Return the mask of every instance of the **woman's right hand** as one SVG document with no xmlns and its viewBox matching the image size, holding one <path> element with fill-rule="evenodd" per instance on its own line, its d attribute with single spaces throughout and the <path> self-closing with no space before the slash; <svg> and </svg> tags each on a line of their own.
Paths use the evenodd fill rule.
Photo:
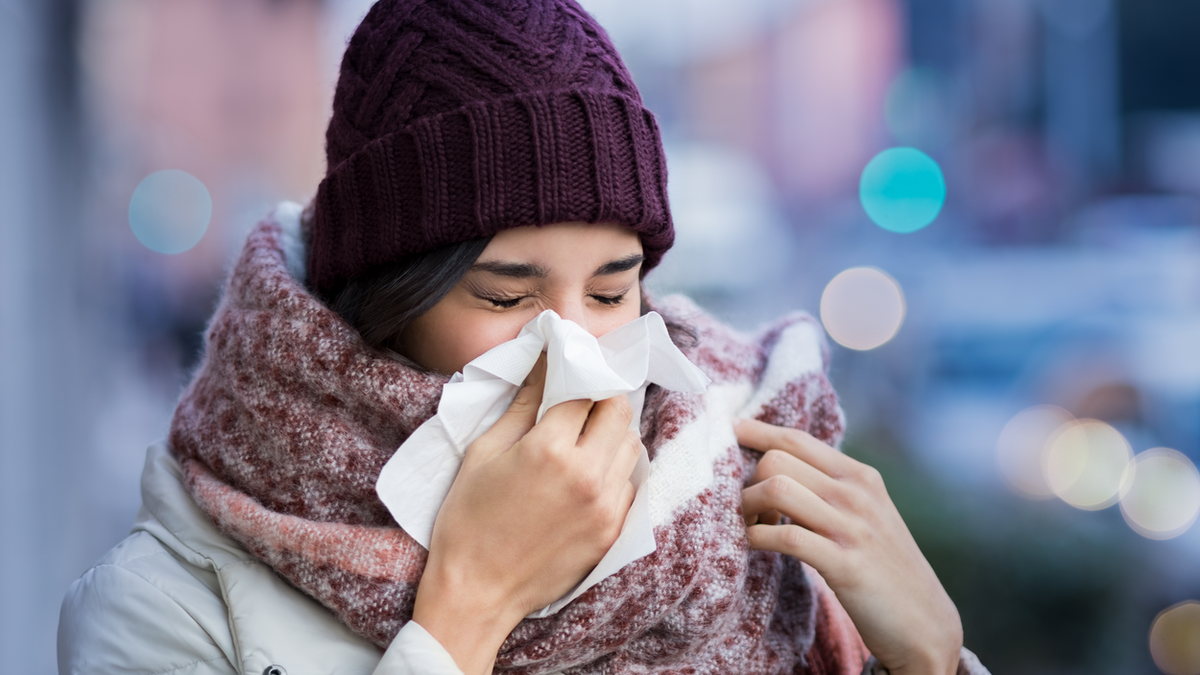
<svg viewBox="0 0 1200 675">
<path fill-rule="evenodd" d="M 632 411 L 625 395 L 594 403 L 589 400 L 564 402 L 549 409 L 538 424 L 534 424 L 545 380 L 545 355 L 500 420 L 468 448 L 462 466 L 436 518 L 427 563 L 416 596 L 413 619 L 442 644 L 466 674 L 490 672 L 498 647 L 524 616 L 558 599 L 581 581 L 615 542 L 635 495 L 630 479 L 640 451 L 640 437 L 629 429 Z"/>
</svg>

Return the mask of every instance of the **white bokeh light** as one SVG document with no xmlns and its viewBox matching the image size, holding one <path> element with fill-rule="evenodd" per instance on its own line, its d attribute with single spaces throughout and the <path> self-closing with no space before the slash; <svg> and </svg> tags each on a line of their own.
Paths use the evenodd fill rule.
<svg viewBox="0 0 1200 675">
<path fill-rule="evenodd" d="M 1066 423 L 1058 429 L 1049 440 L 1044 465 L 1046 482 L 1062 500 L 1080 509 L 1095 510 L 1106 508 L 1117 502 L 1124 488 L 1128 486 L 1128 471 L 1131 465 L 1132 451 L 1129 444 L 1119 431 L 1107 424 L 1096 420 L 1080 420 Z"/>
<path fill-rule="evenodd" d="M 1138 455 L 1134 460 L 1131 483 L 1120 501 L 1121 513 L 1130 527 L 1143 536 L 1153 539 L 1168 539 L 1182 534 L 1195 522 L 1200 511 L 1200 473 L 1190 459 L 1177 451 L 1166 448 L 1153 448 Z"/>
<path fill-rule="evenodd" d="M 1200 675 L 1200 631 L 1200 602 L 1188 600 L 1172 606 L 1161 612 L 1153 621 L 1149 637 L 1149 645 L 1151 654 L 1156 666 L 1166 675 Z"/>
<path fill-rule="evenodd" d="M 1067 411 L 1052 405 L 1039 405 L 1021 411 L 1008 422 L 997 439 L 997 464 L 1004 481 L 1020 495 L 1035 499 L 1046 499 L 1054 496 L 1054 491 L 1046 480 L 1043 470 L 1043 465 L 1049 441 L 1057 430 L 1075 418 Z"/>
<path fill-rule="evenodd" d="M 820 305 L 821 320 L 830 337 L 847 348 L 858 350 L 874 349 L 890 341 L 902 326 L 906 311 L 905 297 L 899 284 L 885 272 L 871 267 L 849 268 L 835 276 L 824 289 Z"/>
</svg>

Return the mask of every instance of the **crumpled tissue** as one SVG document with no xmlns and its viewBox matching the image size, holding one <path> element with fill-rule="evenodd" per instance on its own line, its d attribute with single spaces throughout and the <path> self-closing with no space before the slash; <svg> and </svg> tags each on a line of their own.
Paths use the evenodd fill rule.
<svg viewBox="0 0 1200 675">
<path fill-rule="evenodd" d="M 415 430 L 383 467 L 375 488 L 380 498 L 400 526 L 421 545 L 428 549 L 436 517 L 456 476 L 468 446 L 491 427 L 507 409 L 543 350 L 547 353 L 546 383 L 537 418 L 538 422 L 550 407 L 565 401 L 587 399 L 597 401 L 623 394 L 628 395 L 633 412 L 631 428 L 638 431 L 647 384 L 653 383 L 670 390 L 698 393 L 704 391 L 711 380 L 684 356 L 672 342 L 662 317 L 653 311 L 597 339 L 573 321 L 561 319 L 554 311 L 546 310 L 524 326 L 517 338 L 492 349 L 470 362 L 445 385 L 436 414 Z M 645 491 L 640 489 L 649 472 L 649 461 L 644 446 L 631 480 L 637 492 L 617 540 L 591 573 L 564 597 L 529 616 L 534 618 L 552 615 L 576 597 L 631 562 L 656 550 Z"/>
</svg>

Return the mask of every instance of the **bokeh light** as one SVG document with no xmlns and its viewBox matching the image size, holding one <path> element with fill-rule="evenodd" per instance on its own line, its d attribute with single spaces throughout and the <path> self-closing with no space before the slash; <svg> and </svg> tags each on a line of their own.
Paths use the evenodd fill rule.
<svg viewBox="0 0 1200 675">
<path fill-rule="evenodd" d="M 892 277 L 880 270 L 869 267 L 858 267 L 845 270 L 834 277 L 824 289 L 820 305 L 820 315 L 826 331 L 838 343 L 848 348 L 858 350 L 870 350 L 885 344 L 894 337 L 903 323 L 906 311 L 905 299 L 901 287 Z"/>
<path fill-rule="evenodd" d="M 1168 608 L 1159 614 L 1153 621 L 1149 637 L 1149 646 L 1152 657 L 1158 668 L 1168 675 L 1200 675 L 1200 602 L 1188 600 Z"/>
<path fill-rule="evenodd" d="M 165 254 L 177 254 L 189 250 L 199 242 L 207 229 L 212 213 L 212 199 L 205 184 L 185 170 L 169 169 L 154 172 L 145 177 L 133 192 L 129 206 L 129 221 L 132 231 L 141 243 L 151 250 Z"/>
<path fill-rule="evenodd" d="M 946 185 L 940 168 L 934 160 L 924 153 L 913 148 L 899 147 L 885 150 L 874 157 L 864 168 L 860 182 L 860 200 L 870 219 L 885 230 L 900 233 L 914 232 L 930 224 L 940 212 L 946 197 Z"/>
<path fill-rule="evenodd" d="M 1074 421 L 1074 417 L 1064 409 L 1049 405 L 1039 405 L 1021 411 L 1008 422 L 997 439 L 997 465 L 1004 480 L 1017 492 L 1023 496 L 1036 499 L 1053 498 L 1054 492 L 1046 480 L 1043 468 L 1048 442 L 1056 431 L 1068 423 Z"/>
<path fill-rule="evenodd" d="M 1136 458 L 1128 491 L 1121 497 L 1120 506 L 1122 514 L 1128 524 L 1141 535 L 1154 539 L 1168 539 L 1182 534 L 1194 523 L 1200 513 L 1200 472 L 1187 456 L 1169 448 L 1154 448 L 1139 454 Z M 1200 644 L 1200 631 L 1196 631 L 1195 639 Z"/>
<path fill-rule="evenodd" d="M 1055 432 L 1049 440 L 1044 464 L 1046 481 L 1056 495 L 1072 506 L 1087 510 L 1103 509 L 1117 502 L 1123 489 L 1127 487 L 1128 472 L 1131 466 L 1132 452 L 1129 444 L 1121 433 L 1109 425 L 1096 420 L 1081 420 L 1066 423 Z"/>
</svg>

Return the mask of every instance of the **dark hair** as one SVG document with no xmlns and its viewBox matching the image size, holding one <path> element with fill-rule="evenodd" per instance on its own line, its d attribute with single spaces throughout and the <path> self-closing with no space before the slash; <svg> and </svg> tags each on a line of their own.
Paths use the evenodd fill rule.
<svg viewBox="0 0 1200 675">
<path fill-rule="evenodd" d="M 332 298 L 325 299 L 329 306 L 360 333 L 365 342 L 372 347 L 418 367 L 400 348 L 400 337 L 409 324 L 434 306 L 451 291 L 468 271 L 491 240 L 491 236 L 466 241 L 407 257 L 399 261 L 377 267 L 351 280 Z M 670 338 L 681 348 L 694 347 L 698 340 L 696 332 L 686 324 L 664 317 Z M 312 207 L 311 203 L 302 216 L 302 230 L 307 241 L 311 234 Z M 643 289 L 640 295 L 640 314 L 645 315 L 650 309 Z"/>
<path fill-rule="evenodd" d="M 490 237 L 469 240 L 405 258 L 397 262 L 377 267 L 349 281 L 330 303 L 331 308 L 359 332 L 365 342 L 374 348 L 397 355 L 405 356 L 399 347 L 400 336 L 411 322 L 429 310 L 451 291 L 469 270 L 490 241 Z"/>
</svg>

